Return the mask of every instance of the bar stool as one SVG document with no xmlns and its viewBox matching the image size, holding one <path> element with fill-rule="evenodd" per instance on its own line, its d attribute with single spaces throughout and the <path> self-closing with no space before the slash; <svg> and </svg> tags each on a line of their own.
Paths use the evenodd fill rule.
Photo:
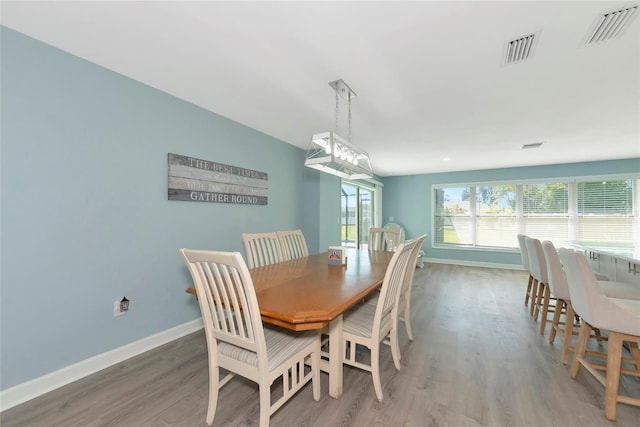
<svg viewBox="0 0 640 427">
<path fill-rule="evenodd" d="M 556 332 L 560 333 L 563 337 L 562 363 L 567 364 L 569 355 L 571 338 L 574 333 L 573 326 L 580 326 L 573 322 L 579 319 L 572 307 L 570 297 L 566 276 L 555 247 L 551 241 L 544 241 L 542 244 L 548 271 L 548 278 L 551 294 L 556 297 L 556 307 L 552 323 L 551 332 L 549 338 L 549 342 L 553 344 L 555 339 Z M 598 284 L 602 289 L 607 297 L 616 298 L 640 300 L 640 289 L 635 289 L 633 285 L 627 283 L 598 280 Z M 599 330 L 595 329 L 595 337 L 600 344 L 605 338 L 601 336 Z M 564 329 L 560 319 L 561 313 L 565 314 Z"/>
<path fill-rule="evenodd" d="M 528 306 L 530 300 L 535 301 L 535 296 L 537 289 L 537 281 L 534 289 L 534 279 L 530 271 L 529 261 L 529 257 L 525 241 L 526 236 L 522 234 L 518 234 L 517 236 L 520 249 L 522 266 L 527 273 L 529 273 L 528 282 L 525 297 L 525 306 Z M 530 313 L 533 315 L 533 304 L 532 304 Z"/>
<path fill-rule="evenodd" d="M 548 313 L 550 309 L 551 294 L 548 285 L 548 279 L 547 268 L 541 243 L 538 239 L 531 238 L 527 236 L 525 242 L 529 258 L 529 264 L 530 270 L 535 282 L 537 282 L 537 294 L 533 303 L 533 318 L 537 321 L 538 316 L 541 312 L 541 318 L 540 333 L 543 335 L 546 327 Z M 553 311 L 555 306 L 551 306 L 551 311 Z"/>
<path fill-rule="evenodd" d="M 560 333 L 563 338 L 563 345 L 561 359 L 562 364 L 567 364 L 573 332 L 574 322 L 576 316 L 571 303 L 570 296 L 565 274 L 553 243 L 549 241 L 543 241 L 542 245 L 548 272 L 548 278 L 551 294 L 556 297 L 556 307 L 552 321 L 549 341 L 552 345 L 555 340 L 556 332 Z M 563 312 L 565 316 L 564 326 L 560 324 L 560 318 Z"/>
<path fill-rule="evenodd" d="M 573 308 L 581 316 L 582 321 L 574 358 L 570 368 L 570 377 L 576 379 L 582 365 L 605 387 L 605 417 L 613 421 L 616 417 L 617 402 L 640 406 L 640 399 L 619 394 L 620 373 L 640 377 L 640 350 L 638 346 L 640 339 L 640 301 L 607 297 L 597 281 L 584 255 L 564 249 L 559 249 L 559 256 L 565 270 Z M 593 328 L 597 328 L 608 331 L 608 345 L 606 367 L 592 362 L 584 357 L 589 337 Z M 622 341 L 629 341 L 632 359 L 622 357 Z M 622 361 L 636 366 L 634 370 L 622 368 Z M 606 371 L 606 378 L 599 372 Z"/>
</svg>

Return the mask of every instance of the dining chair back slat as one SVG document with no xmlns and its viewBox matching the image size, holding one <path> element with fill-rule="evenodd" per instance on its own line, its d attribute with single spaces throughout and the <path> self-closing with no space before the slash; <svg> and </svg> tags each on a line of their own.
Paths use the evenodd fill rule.
<svg viewBox="0 0 640 427">
<path fill-rule="evenodd" d="M 368 242 L 368 248 L 371 250 L 394 251 L 401 242 L 399 241 L 401 229 L 397 228 L 372 228 L 369 229 Z"/>
<path fill-rule="evenodd" d="M 280 262 L 285 260 L 277 233 L 272 232 L 266 233 L 243 233 L 242 238 L 244 245 L 247 258 L 247 263 L 249 268 L 255 268 Z"/>
<path fill-rule="evenodd" d="M 278 231 L 277 235 L 280 241 L 284 260 L 289 260 L 301 258 L 309 255 L 309 253 L 305 237 L 301 230 L 287 230 L 285 231 Z"/>
</svg>

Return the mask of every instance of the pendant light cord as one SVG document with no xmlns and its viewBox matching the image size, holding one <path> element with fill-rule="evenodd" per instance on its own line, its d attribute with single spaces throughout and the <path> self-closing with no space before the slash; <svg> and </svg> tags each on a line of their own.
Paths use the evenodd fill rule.
<svg viewBox="0 0 640 427">
<path fill-rule="evenodd" d="M 339 106 L 339 101 L 338 92 L 336 89 L 335 96 L 335 124 L 334 128 L 336 133 L 338 132 L 338 126 Z"/>
<path fill-rule="evenodd" d="M 352 142 L 351 141 L 351 91 L 349 91 L 348 98 L 348 141 Z"/>
</svg>

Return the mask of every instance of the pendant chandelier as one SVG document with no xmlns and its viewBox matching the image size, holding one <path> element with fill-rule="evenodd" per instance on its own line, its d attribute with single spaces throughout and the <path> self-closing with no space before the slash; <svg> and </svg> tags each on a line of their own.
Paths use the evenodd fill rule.
<svg viewBox="0 0 640 427">
<path fill-rule="evenodd" d="M 338 127 L 339 95 L 348 101 L 348 132 L 346 140 L 334 131 L 330 131 L 314 134 L 306 154 L 305 166 L 346 179 L 355 179 L 372 178 L 373 174 L 368 153 L 350 142 L 351 136 L 351 101 L 356 95 L 342 79 L 328 83 L 336 92 L 335 98 L 336 104 L 336 116 L 335 131 Z"/>
</svg>

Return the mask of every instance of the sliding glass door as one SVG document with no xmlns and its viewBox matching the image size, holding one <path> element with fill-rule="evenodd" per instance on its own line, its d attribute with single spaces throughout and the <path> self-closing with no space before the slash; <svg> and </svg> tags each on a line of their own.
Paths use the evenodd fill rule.
<svg viewBox="0 0 640 427">
<path fill-rule="evenodd" d="M 341 193 L 341 244 L 344 246 L 355 247 L 359 248 L 367 244 L 369 228 L 373 225 L 374 199 L 374 190 L 359 184 L 343 181 Z"/>
</svg>

